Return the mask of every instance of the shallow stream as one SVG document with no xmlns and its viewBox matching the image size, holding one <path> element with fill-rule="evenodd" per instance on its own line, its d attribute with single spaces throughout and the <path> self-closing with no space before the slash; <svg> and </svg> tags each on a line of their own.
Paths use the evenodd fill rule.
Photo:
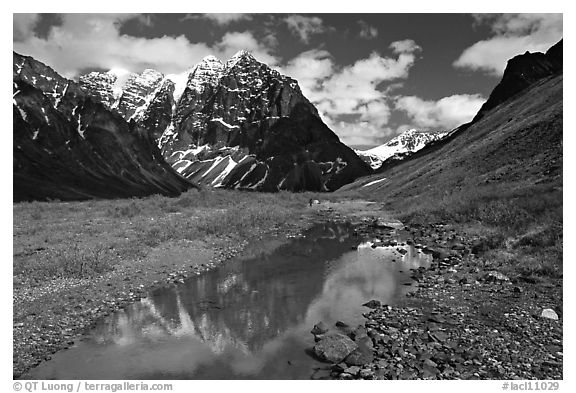
<svg viewBox="0 0 576 393">
<path fill-rule="evenodd" d="M 96 327 L 69 349 L 61 351 L 29 372 L 24 378 L 45 379 L 299 379 L 320 378 L 327 375 L 326 364 L 317 361 L 305 352 L 315 344 L 310 329 L 320 320 L 332 327 L 338 319 L 354 327 L 365 322 L 362 313 L 368 311 L 362 304 L 373 298 L 392 305 L 411 288 L 410 269 L 429 265 L 430 257 L 407 245 L 372 248 L 370 240 L 357 235 L 352 224 L 329 223 L 315 226 L 303 235 L 271 251 L 264 244 L 252 246 L 249 255 L 236 258 L 202 275 L 189 278 L 181 285 L 154 291 L 146 298 L 101 320 Z"/>
</svg>

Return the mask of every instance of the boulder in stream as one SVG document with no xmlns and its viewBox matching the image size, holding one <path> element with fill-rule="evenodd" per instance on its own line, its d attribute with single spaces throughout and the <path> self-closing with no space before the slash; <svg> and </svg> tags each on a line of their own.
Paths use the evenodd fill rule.
<svg viewBox="0 0 576 393">
<path fill-rule="evenodd" d="M 315 325 L 311 331 L 312 334 L 316 336 L 318 335 L 322 335 L 328 332 L 329 328 L 321 321 Z"/>
<path fill-rule="evenodd" d="M 340 363 L 359 346 L 347 336 L 339 333 L 333 333 L 324 336 L 313 348 L 314 353 L 320 360 L 332 363 Z"/>
<path fill-rule="evenodd" d="M 363 306 L 373 309 L 377 308 L 381 306 L 381 302 L 377 300 L 371 300 L 368 302 L 363 304 L 362 306 Z"/>
</svg>

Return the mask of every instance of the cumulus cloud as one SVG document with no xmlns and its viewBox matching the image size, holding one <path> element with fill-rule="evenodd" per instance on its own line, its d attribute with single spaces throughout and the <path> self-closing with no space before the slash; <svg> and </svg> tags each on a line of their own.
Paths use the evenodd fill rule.
<svg viewBox="0 0 576 393">
<path fill-rule="evenodd" d="M 450 130 L 472 119 L 486 100 L 480 94 L 461 94 L 445 97 L 436 101 L 424 100 L 415 96 L 405 96 L 397 98 L 395 105 L 396 109 L 405 111 L 408 116 L 414 123 L 418 127 L 425 129 L 439 129 Z"/>
<path fill-rule="evenodd" d="M 309 42 L 311 36 L 315 34 L 319 34 L 328 30 L 324 25 L 322 19 L 318 17 L 312 17 L 300 15 L 291 15 L 283 19 L 291 33 L 299 37 L 302 42 L 307 43 Z"/>
<path fill-rule="evenodd" d="M 314 102 L 320 99 L 325 95 L 322 92 L 322 83 L 334 73 L 334 63 L 330 53 L 324 50 L 313 49 L 302 53 L 288 62 L 286 66 L 279 68 L 280 72 L 295 78 L 298 82 L 305 96 Z"/>
<path fill-rule="evenodd" d="M 229 32 L 224 35 L 221 40 L 214 45 L 214 53 L 222 59 L 228 59 L 240 50 L 246 50 L 250 52 L 260 61 L 272 66 L 276 65 L 279 59 L 270 53 L 270 49 L 262 44 L 261 41 L 257 40 L 251 32 Z"/>
<path fill-rule="evenodd" d="M 39 14 L 29 13 L 24 14 L 13 14 L 13 39 L 18 42 L 23 41 L 29 38 L 34 34 L 33 30 L 37 23 L 39 19 Z"/>
<path fill-rule="evenodd" d="M 337 117 L 343 115 L 354 115 L 360 113 L 363 119 L 369 118 L 374 123 L 382 126 L 388 122 L 390 112 L 386 108 L 385 96 L 378 86 L 383 82 L 406 78 L 416 58 L 417 46 L 409 47 L 405 52 L 398 53 L 398 57 L 384 57 L 375 52 L 365 59 L 361 59 L 349 66 L 343 67 L 320 84 L 323 97 L 318 100 L 318 107 L 328 116 Z M 389 47 L 395 48 L 396 42 Z"/>
<path fill-rule="evenodd" d="M 410 40 L 393 42 L 389 47 L 396 56 L 383 56 L 374 52 L 367 57 L 347 66 L 337 66 L 328 52 L 324 50 L 311 50 L 303 53 L 290 61 L 281 71 L 297 79 L 304 93 L 317 107 L 323 119 L 342 139 L 345 143 L 358 144 L 372 144 L 377 143 L 394 131 L 386 127 L 390 118 L 391 110 L 387 95 L 387 89 L 380 86 L 383 82 L 389 82 L 391 86 L 396 85 L 398 80 L 406 78 L 421 48 Z"/>
<path fill-rule="evenodd" d="M 405 40 L 396 41 L 392 43 L 391 42 L 390 48 L 392 48 L 395 53 L 402 54 L 410 54 L 421 50 L 420 46 L 417 45 L 414 40 L 409 39 L 405 39 Z"/>
<path fill-rule="evenodd" d="M 343 143 L 350 146 L 369 146 L 383 143 L 388 140 L 398 132 L 390 127 L 382 127 L 366 121 L 352 122 L 342 121 L 338 121 L 334 123 L 326 122 L 327 125 L 338 134 Z"/>
<path fill-rule="evenodd" d="M 206 13 L 204 14 L 187 14 L 182 20 L 206 19 L 211 21 L 221 26 L 225 26 L 235 22 L 253 19 L 251 14 L 237 13 Z"/>
<path fill-rule="evenodd" d="M 497 75 L 501 75 L 505 68 L 507 60 L 526 51 L 537 52 L 544 52 L 562 38 L 563 24 L 563 14 L 489 14 L 489 15 L 475 15 L 476 24 L 489 24 L 494 34 L 491 38 L 477 42 L 465 50 L 453 64 L 457 67 L 483 71 Z"/>
<path fill-rule="evenodd" d="M 14 42 L 14 50 L 34 57 L 39 60 L 48 64 L 67 77 L 75 77 L 83 70 L 89 68 L 111 69 L 116 68 L 137 72 L 149 67 L 165 73 L 179 73 L 199 62 L 203 57 L 212 54 L 225 60 L 241 48 L 251 51 L 257 59 L 276 65 L 277 60 L 268 47 L 256 39 L 251 32 L 230 32 L 223 36 L 221 40 L 210 46 L 205 43 L 192 43 L 184 35 L 150 38 L 121 35 L 119 30 L 122 23 L 138 16 L 129 14 L 67 14 L 62 16 L 62 26 L 53 26 L 45 39 L 34 35 L 32 22 L 21 19 L 18 25 L 20 36 L 26 38 Z"/>
<path fill-rule="evenodd" d="M 358 21 L 358 23 L 360 26 L 360 30 L 359 35 L 361 38 L 368 39 L 372 39 L 377 37 L 378 35 L 378 29 L 375 27 L 370 25 L 366 22 L 362 20 Z"/>
</svg>

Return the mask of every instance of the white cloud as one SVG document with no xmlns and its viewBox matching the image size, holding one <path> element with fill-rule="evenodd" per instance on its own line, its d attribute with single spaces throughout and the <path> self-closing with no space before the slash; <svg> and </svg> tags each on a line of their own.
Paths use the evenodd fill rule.
<svg viewBox="0 0 576 393">
<path fill-rule="evenodd" d="M 206 13 L 204 14 L 188 14 L 181 20 L 207 19 L 221 26 L 225 26 L 235 22 L 252 19 L 252 14 L 236 13 Z"/>
<path fill-rule="evenodd" d="M 252 53 L 256 59 L 269 65 L 274 67 L 278 62 L 278 58 L 271 54 L 270 49 L 257 40 L 251 32 L 230 32 L 225 34 L 219 42 L 214 45 L 214 52 L 216 56 L 226 60 L 240 50 L 246 50 Z"/>
<path fill-rule="evenodd" d="M 439 129 L 450 130 L 458 126 L 471 120 L 478 111 L 485 100 L 480 94 L 461 94 L 445 97 L 437 101 L 428 101 L 415 96 L 405 96 L 397 98 L 395 108 L 406 112 L 413 122 L 415 126 L 425 129 Z"/>
<path fill-rule="evenodd" d="M 405 39 L 405 40 L 396 41 L 392 43 L 391 42 L 390 48 L 392 48 L 394 52 L 399 54 L 406 53 L 413 53 L 421 50 L 420 46 L 417 45 L 414 40 L 409 39 Z"/>
<path fill-rule="evenodd" d="M 377 37 L 378 35 L 378 29 L 375 27 L 370 25 L 366 22 L 362 20 L 358 21 L 358 23 L 360 26 L 360 31 L 359 35 L 361 38 L 368 39 L 372 39 Z"/>
<path fill-rule="evenodd" d="M 477 23 L 490 24 L 495 35 L 491 38 L 477 42 L 465 50 L 453 64 L 457 67 L 484 71 L 497 75 L 501 75 L 505 69 L 507 61 L 511 58 L 526 51 L 537 52 L 544 52 L 562 38 L 563 22 L 562 14 L 505 14 L 499 15 L 492 14 L 488 15 L 475 15 Z"/>
<path fill-rule="evenodd" d="M 384 57 L 374 52 L 367 58 L 358 60 L 352 65 L 342 68 L 336 73 L 320 83 L 320 91 L 315 91 L 317 97 L 321 91 L 322 96 L 318 101 L 318 108 L 328 116 L 335 117 L 343 115 L 354 115 L 360 113 L 364 120 L 368 118 L 381 126 L 387 123 L 389 116 L 385 99 L 385 95 L 379 88 L 380 83 L 407 77 L 409 71 L 415 60 L 416 47 L 412 47 L 406 52 L 400 53 L 397 58 L 391 57 Z"/>
<path fill-rule="evenodd" d="M 279 68 L 279 71 L 297 80 L 305 96 L 312 101 L 315 102 L 324 96 L 321 91 L 322 83 L 334 73 L 334 64 L 330 53 L 324 50 L 313 49 L 302 53 L 288 62 L 286 66 Z"/>
<path fill-rule="evenodd" d="M 202 43 L 192 43 L 183 35 L 175 37 L 169 36 L 154 38 L 136 37 L 119 34 L 120 23 L 136 16 L 130 14 L 65 14 L 61 26 L 53 26 L 46 39 L 32 35 L 32 22 L 20 22 L 19 26 L 28 26 L 28 30 L 24 30 L 22 35 L 26 37 L 23 41 L 14 42 L 14 50 L 33 57 L 49 65 L 67 77 L 74 77 L 84 68 L 100 68 L 104 69 L 121 68 L 136 72 L 148 67 L 156 69 L 166 74 L 182 72 L 199 62 L 203 57 L 212 54 L 225 60 L 241 48 L 251 51 L 257 59 L 274 64 L 278 61 L 266 46 L 258 41 L 250 32 L 234 32 L 228 33 L 212 46 Z"/>
<path fill-rule="evenodd" d="M 287 25 L 289 29 L 292 33 L 300 38 L 302 42 L 307 43 L 309 42 L 311 36 L 315 34 L 319 34 L 328 30 L 323 24 L 322 18 L 316 17 L 312 17 L 300 15 L 290 15 L 283 20 Z"/>
<path fill-rule="evenodd" d="M 361 144 L 377 143 L 393 131 L 386 127 L 390 117 L 391 109 L 388 102 L 387 90 L 380 87 L 381 83 L 396 81 L 407 77 L 409 70 L 415 62 L 416 55 L 420 48 L 411 40 L 393 42 L 390 47 L 397 56 L 388 58 L 375 53 L 348 66 L 337 67 L 326 50 L 311 50 L 303 53 L 290 61 L 281 71 L 298 80 L 303 92 L 317 107 L 323 119 L 346 143 Z"/>
<path fill-rule="evenodd" d="M 23 41 L 29 38 L 33 35 L 33 30 L 37 23 L 39 19 L 39 14 L 28 13 L 26 14 L 13 14 L 13 37 L 14 41 Z"/>
<path fill-rule="evenodd" d="M 339 121 L 334 123 L 327 122 L 327 125 L 338 134 L 343 143 L 349 146 L 364 146 L 375 145 L 383 143 L 397 133 L 396 131 L 388 127 L 382 127 L 366 121 L 349 122 L 343 121 Z"/>
</svg>

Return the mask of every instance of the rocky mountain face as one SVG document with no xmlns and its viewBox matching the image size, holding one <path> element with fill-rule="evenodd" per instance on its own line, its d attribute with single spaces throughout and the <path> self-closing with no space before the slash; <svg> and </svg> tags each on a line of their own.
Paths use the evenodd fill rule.
<svg viewBox="0 0 576 393">
<path fill-rule="evenodd" d="M 563 41 L 562 39 L 545 53 L 532 53 L 528 52 L 510 59 L 501 80 L 491 93 L 489 99 L 485 102 L 476 116 L 473 121 L 480 119 L 486 112 L 507 100 L 533 84 L 540 79 L 551 76 L 561 74 L 563 70 Z"/>
<path fill-rule="evenodd" d="M 375 170 L 380 168 L 386 162 L 399 161 L 405 159 L 426 146 L 431 143 L 440 140 L 449 134 L 449 132 L 425 132 L 411 129 L 402 133 L 384 144 L 368 150 L 354 150 L 358 155 Z"/>
<path fill-rule="evenodd" d="M 126 119 L 148 129 L 160 148 L 166 160 L 183 176 L 193 181 L 214 186 L 265 191 L 289 190 L 296 191 L 303 190 L 326 191 L 334 190 L 370 172 L 370 168 L 327 127 L 320 118 L 316 109 L 303 95 L 296 81 L 259 62 L 249 52 L 241 51 L 224 63 L 211 55 L 182 75 L 163 75 L 147 70 L 142 74 L 133 76 L 121 87 L 122 93 L 115 92 L 115 80 L 101 73 L 93 73 L 83 76 L 80 81 L 81 88 L 110 108 L 116 110 Z M 129 110 L 122 110 L 123 98 Z"/>
<path fill-rule="evenodd" d="M 55 199 L 68 200 L 98 197 L 107 198 L 141 196 L 157 193 L 176 195 L 190 187 L 191 183 L 180 176 L 165 161 L 155 143 L 144 129 L 133 123 L 126 122 L 122 117 L 86 95 L 78 84 L 61 76 L 49 67 L 34 59 L 13 53 L 13 151 L 14 201 Z"/>
</svg>

